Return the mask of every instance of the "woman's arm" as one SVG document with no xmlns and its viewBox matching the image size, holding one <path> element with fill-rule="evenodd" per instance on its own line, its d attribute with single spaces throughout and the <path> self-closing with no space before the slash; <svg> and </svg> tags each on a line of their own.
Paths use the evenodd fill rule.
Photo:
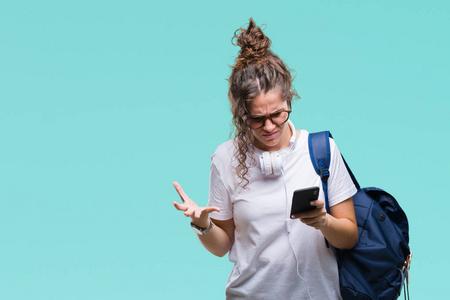
<svg viewBox="0 0 450 300">
<path fill-rule="evenodd" d="M 214 219 L 212 219 L 213 224 L 211 230 L 204 235 L 198 235 L 199 239 L 205 248 L 213 254 L 217 256 L 222 257 L 228 253 L 232 246 L 234 241 L 234 235 L 235 225 L 233 219 L 223 221 Z M 194 224 L 202 228 L 205 228 L 210 225 L 208 223 L 200 225 L 195 221 L 193 221 Z"/>
<path fill-rule="evenodd" d="M 323 200 L 312 201 L 310 205 L 315 205 L 317 208 L 311 211 L 300 213 L 294 216 L 295 218 L 299 218 L 302 222 L 319 230 L 320 230 L 329 243 L 336 248 L 343 249 L 350 249 L 354 247 L 358 240 L 358 231 L 352 198 L 351 198 L 331 207 L 330 210 L 331 215 L 326 212 Z"/>
<path fill-rule="evenodd" d="M 354 210 L 353 199 L 351 198 L 329 208 L 331 215 L 327 214 L 325 226 L 320 229 L 323 234 L 330 244 L 339 249 L 350 249 L 354 247 L 358 240 L 358 229 Z"/>
<path fill-rule="evenodd" d="M 234 241 L 234 231 L 235 227 L 233 219 L 223 221 L 217 220 L 210 220 L 209 215 L 212 211 L 220 211 L 220 209 L 216 207 L 200 207 L 186 195 L 180 185 L 176 181 L 173 184 L 179 195 L 183 203 L 172 202 L 177 210 L 184 211 L 184 215 L 191 218 L 191 222 L 201 228 L 206 229 L 212 221 L 212 228 L 204 235 L 198 235 L 201 242 L 208 251 L 215 255 L 222 257 L 228 253 Z"/>
</svg>

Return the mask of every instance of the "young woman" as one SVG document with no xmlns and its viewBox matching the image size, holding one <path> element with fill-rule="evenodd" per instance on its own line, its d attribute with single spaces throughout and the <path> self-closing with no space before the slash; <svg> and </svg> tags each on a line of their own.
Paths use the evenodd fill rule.
<svg viewBox="0 0 450 300">
<path fill-rule="evenodd" d="M 183 211 L 185 216 L 191 217 L 191 224 L 205 248 L 217 256 L 223 256 L 229 253 L 229 259 L 234 265 L 226 286 L 226 299 L 340 299 L 338 271 L 333 250 L 326 247 L 325 239 L 336 248 L 352 248 L 357 242 L 358 234 L 352 198 L 356 191 L 335 144 L 331 139 L 331 152 L 330 177 L 328 181 L 328 192 L 331 215 L 326 212 L 320 177 L 315 172 L 311 162 L 308 147 L 308 131 L 296 130 L 289 118 L 293 98 L 297 96 L 292 86 L 291 73 L 281 59 L 270 50 L 271 42 L 251 18 L 247 29 L 240 28 L 235 32 L 234 39 L 241 48 L 230 77 L 229 97 L 235 129 L 235 138 L 220 145 L 212 156 L 208 207 L 200 207 L 185 194 L 178 183 L 173 183 L 183 202 L 173 202 L 176 209 Z M 313 186 L 320 186 L 319 198 L 311 203 L 317 208 L 290 217 L 293 190 Z"/>
</svg>

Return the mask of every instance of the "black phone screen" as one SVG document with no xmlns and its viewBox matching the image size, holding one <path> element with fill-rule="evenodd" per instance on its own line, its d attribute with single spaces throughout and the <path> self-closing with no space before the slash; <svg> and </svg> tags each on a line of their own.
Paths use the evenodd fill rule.
<svg viewBox="0 0 450 300">
<path fill-rule="evenodd" d="M 310 188 L 299 189 L 294 191 L 292 202 L 291 212 L 291 216 L 298 213 L 306 211 L 315 209 L 316 207 L 317 206 L 312 206 L 311 207 L 310 202 L 318 199 L 319 193 L 319 187 L 308 187 Z"/>
</svg>

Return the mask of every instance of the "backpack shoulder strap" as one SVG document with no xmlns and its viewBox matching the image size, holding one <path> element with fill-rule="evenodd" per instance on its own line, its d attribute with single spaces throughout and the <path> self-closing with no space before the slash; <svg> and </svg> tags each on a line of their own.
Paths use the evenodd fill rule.
<svg viewBox="0 0 450 300">
<path fill-rule="evenodd" d="M 321 178 L 325 199 L 326 212 L 330 214 L 330 210 L 328 200 L 328 193 L 327 184 L 330 173 L 329 171 L 331 155 L 330 150 L 330 143 L 329 139 L 331 135 L 329 131 L 321 131 L 323 132 L 310 133 L 308 138 L 309 150 L 311 161 L 316 172 Z"/>
<path fill-rule="evenodd" d="M 309 147 L 310 157 L 315 170 L 317 174 L 321 177 L 323 185 L 325 195 L 325 199 L 327 207 L 327 211 L 329 214 L 328 199 L 328 194 L 326 190 L 327 184 L 328 179 L 330 175 L 330 171 L 329 170 L 331 157 L 330 146 L 330 138 L 333 138 L 329 131 L 321 131 L 323 132 L 311 133 L 309 135 L 309 141 L 308 139 Z M 341 154 L 342 159 L 349 174 L 354 184 L 359 191 L 360 186 L 354 175 L 347 163 L 343 155 Z"/>
</svg>

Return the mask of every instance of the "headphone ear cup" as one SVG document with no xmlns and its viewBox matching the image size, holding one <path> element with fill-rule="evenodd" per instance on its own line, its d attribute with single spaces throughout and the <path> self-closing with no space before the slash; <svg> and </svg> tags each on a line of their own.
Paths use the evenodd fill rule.
<svg viewBox="0 0 450 300">
<path fill-rule="evenodd" d="M 281 175 L 283 171 L 283 165 L 282 161 L 281 156 L 280 154 L 271 153 L 272 166 L 273 174 L 276 175 Z"/>
<path fill-rule="evenodd" d="M 260 154 L 260 160 L 261 170 L 263 174 L 264 175 L 268 175 L 272 174 L 273 171 L 272 166 L 271 157 L 269 152 L 263 152 L 261 156 Z"/>
<path fill-rule="evenodd" d="M 283 167 L 282 162 L 281 155 L 273 152 L 264 152 L 259 156 L 261 169 L 263 175 L 270 175 L 272 174 L 277 175 L 281 175 L 283 171 Z"/>
</svg>

